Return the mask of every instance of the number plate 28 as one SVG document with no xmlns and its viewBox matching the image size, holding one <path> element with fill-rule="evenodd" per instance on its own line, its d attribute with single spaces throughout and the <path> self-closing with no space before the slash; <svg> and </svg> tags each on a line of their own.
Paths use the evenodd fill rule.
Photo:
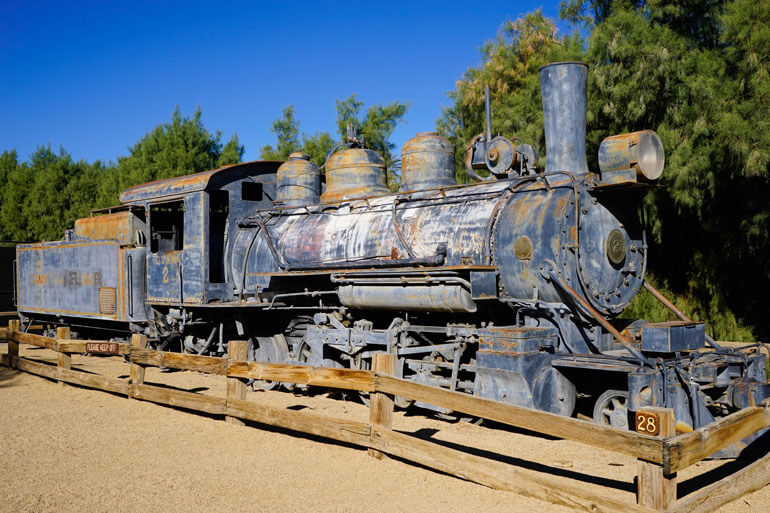
<svg viewBox="0 0 770 513">
<path fill-rule="evenodd" d="M 658 414 L 647 412 L 637 412 L 635 415 L 635 424 L 637 432 L 654 436 L 658 435 L 660 432 L 660 422 Z"/>
</svg>

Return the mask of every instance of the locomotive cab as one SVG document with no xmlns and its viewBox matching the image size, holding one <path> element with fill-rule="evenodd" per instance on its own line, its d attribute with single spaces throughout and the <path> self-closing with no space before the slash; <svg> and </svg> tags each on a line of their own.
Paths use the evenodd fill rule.
<svg viewBox="0 0 770 513">
<path fill-rule="evenodd" d="M 147 213 L 146 286 L 146 301 L 151 304 L 171 305 L 188 304 L 203 304 L 233 298 L 232 280 L 224 265 L 228 244 L 236 228 L 235 221 L 257 210 L 272 207 L 275 196 L 275 173 L 279 163 L 269 162 L 250 162 L 190 175 L 147 183 L 127 189 L 120 196 L 122 202 L 141 208 Z"/>
</svg>

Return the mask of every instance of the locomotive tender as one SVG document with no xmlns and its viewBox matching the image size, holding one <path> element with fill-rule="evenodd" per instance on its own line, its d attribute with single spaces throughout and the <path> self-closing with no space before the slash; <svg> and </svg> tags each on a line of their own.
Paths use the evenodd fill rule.
<svg viewBox="0 0 770 513">
<path fill-rule="evenodd" d="M 418 382 L 569 416 L 586 409 L 597 422 L 627 429 L 629 414 L 644 406 L 673 407 L 680 432 L 700 427 L 720 416 L 770 396 L 764 357 L 756 347 L 745 351 L 727 350 L 706 336 L 703 324 L 685 320 L 665 323 L 625 322 L 617 318 L 644 284 L 647 244 L 636 217 L 633 193 L 661 176 L 664 152 L 658 136 L 650 130 L 606 138 L 599 149 L 599 173 L 588 171 L 585 152 L 587 66 L 571 62 L 546 65 L 541 70 L 547 160 L 545 172 L 535 171 L 536 151 L 529 145 L 492 135 L 487 101 L 487 131 L 470 141 L 465 170 L 480 183 L 456 185 L 453 147 L 436 133 L 421 133 L 403 145 L 402 184 L 397 194 L 387 189 L 384 160 L 351 135 L 348 146 L 327 159 L 324 190 L 319 169 L 298 152 L 286 162 L 252 162 L 132 187 L 120 194 L 121 205 L 78 220 L 62 241 L 20 245 L 17 249 L 18 310 L 27 325 L 33 320 L 67 324 L 82 337 L 106 333 L 121 339 L 133 332 L 146 333 L 154 347 L 200 354 L 223 354 L 229 339 L 247 339 L 253 360 L 366 369 L 374 352 L 396 353 L 398 375 Z M 278 384 L 258 381 L 255 385 L 269 389 Z M 489 178 L 478 176 L 476 169 L 487 169 Z"/>
</svg>

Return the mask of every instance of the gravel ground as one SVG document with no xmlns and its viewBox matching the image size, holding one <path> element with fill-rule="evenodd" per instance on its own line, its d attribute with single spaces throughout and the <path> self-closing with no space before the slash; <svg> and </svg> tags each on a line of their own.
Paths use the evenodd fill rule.
<svg viewBox="0 0 770 513">
<path fill-rule="evenodd" d="M 112 394 L 59 384 L 0 366 L 0 512 L 113 512 L 308 511 L 433 511 L 452 512 L 569 511 L 561 507 L 509 492 L 498 491 L 398 460 L 370 458 L 363 449 L 270 428 L 230 425 L 218 418 L 126 398 Z M 413 411 L 395 413 L 394 428 L 454 444 L 471 446 L 495 454 L 503 461 L 564 477 L 584 487 L 631 503 L 634 499 L 635 459 L 562 440 L 533 436 L 503 428 L 441 421 Z M 362 421 L 368 419 L 368 409 L 349 396 L 272 391 L 250 393 L 248 399 L 265 405 L 289 407 L 338 418 Z M 191 372 L 164 372 L 149 368 L 146 383 L 159 383 L 221 397 L 225 394 L 225 378 Z M 73 357 L 73 367 L 115 377 L 128 375 L 128 366 L 121 359 Z M 723 512 L 770 512 L 770 486 L 723 506 Z M 680 473 L 680 493 L 700 485 L 696 475 L 718 470 L 719 462 L 701 462 Z M 26 347 L 21 355 L 54 362 L 54 352 Z"/>
</svg>

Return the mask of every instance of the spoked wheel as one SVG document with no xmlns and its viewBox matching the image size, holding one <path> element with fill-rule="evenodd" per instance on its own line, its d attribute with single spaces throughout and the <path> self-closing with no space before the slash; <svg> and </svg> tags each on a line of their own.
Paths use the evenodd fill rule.
<svg viewBox="0 0 770 513">
<path fill-rule="evenodd" d="M 300 345 L 298 349 L 296 349 L 296 356 L 295 358 L 300 364 L 317 367 L 323 366 L 323 356 L 317 353 L 308 343 L 303 341 Z M 303 384 L 297 384 L 290 387 L 293 390 L 298 390 L 306 394 L 310 389 L 309 385 Z"/>
<path fill-rule="evenodd" d="M 354 358 L 352 366 L 353 369 L 362 370 L 371 370 L 371 359 L 365 359 L 359 354 Z M 409 408 L 414 402 L 401 396 L 394 396 L 394 404 L 396 408 L 403 409 Z M 364 405 L 368 407 L 370 402 L 370 393 L 366 391 L 359 391 L 358 394 L 361 401 Z"/>
<path fill-rule="evenodd" d="M 281 333 L 272 337 L 254 337 L 249 340 L 249 358 L 253 361 L 275 363 L 284 363 L 288 357 L 288 345 L 285 338 Z M 255 379 L 250 382 L 254 389 L 263 390 L 271 390 L 278 386 L 280 382 L 265 380 L 259 380 Z"/>
<path fill-rule="evenodd" d="M 607 425 L 619 429 L 628 430 L 628 391 L 610 389 L 601 394 L 596 401 L 593 412 L 593 419 L 595 423 L 602 425 Z"/>
</svg>

